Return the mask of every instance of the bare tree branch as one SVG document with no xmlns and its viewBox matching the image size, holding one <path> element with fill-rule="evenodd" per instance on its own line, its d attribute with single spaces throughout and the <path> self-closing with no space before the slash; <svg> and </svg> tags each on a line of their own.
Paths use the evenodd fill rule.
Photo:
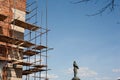
<svg viewBox="0 0 120 80">
<path fill-rule="evenodd" d="M 82 0 L 78 1 L 72 2 L 74 4 L 85 2 L 92 1 L 90 0 Z"/>
<path fill-rule="evenodd" d="M 88 16 L 94 16 L 100 14 L 101 14 L 107 10 L 109 7 L 112 12 L 114 9 L 115 3 L 114 5 L 114 0 L 112 0 L 102 8 L 96 13 L 95 14 L 87 15 Z"/>
<path fill-rule="evenodd" d="M 105 4 L 104 2 L 105 6 L 104 6 L 100 9 L 99 9 L 97 13 L 89 15 L 86 16 L 94 16 L 100 14 L 101 14 L 107 10 L 108 9 L 111 11 L 113 11 L 115 6 L 115 0 L 108 0 Z M 73 4 L 77 4 L 85 2 L 91 1 L 93 0 L 80 0 L 76 2 L 72 2 Z"/>
</svg>

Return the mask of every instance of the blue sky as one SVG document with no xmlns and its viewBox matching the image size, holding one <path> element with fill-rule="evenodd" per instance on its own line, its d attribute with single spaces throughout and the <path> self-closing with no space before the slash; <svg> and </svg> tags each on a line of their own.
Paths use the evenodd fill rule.
<svg viewBox="0 0 120 80">
<path fill-rule="evenodd" d="M 117 24 L 118 21 L 120 21 L 119 17 L 120 15 L 118 10 L 117 9 L 110 13 L 107 11 L 101 15 L 93 16 L 87 16 L 85 15 L 94 13 L 101 8 L 101 4 L 97 6 L 90 6 L 94 3 L 84 4 L 86 3 L 78 4 L 71 4 L 70 1 L 72 0 L 48 0 L 48 25 L 50 30 L 49 35 L 48 41 L 49 47 L 53 47 L 54 49 L 55 50 L 49 52 L 48 62 L 49 64 L 49 68 L 53 70 L 49 71 L 49 75 L 51 76 L 51 80 L 70 80 L 74 77 L 73 76 L 72 66 L 74 59 L 80 67 L 78 75 L 79 76 L 81 80 L 118 80 L 116 79 L 120 77 L 120 62 L 119 64 L 120 58 L 120 24 Z"/>
</svg>

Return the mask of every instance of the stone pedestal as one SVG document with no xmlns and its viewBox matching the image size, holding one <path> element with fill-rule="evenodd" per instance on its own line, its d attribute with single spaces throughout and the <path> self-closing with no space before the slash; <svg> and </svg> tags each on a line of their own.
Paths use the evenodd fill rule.
<svg viewBox="0 0 120 80">
<path fill-rule="evenodd" d="M 79 80 L 81 79 L 77 77 L 73 77 L 72 80 Z"/>
</svg>

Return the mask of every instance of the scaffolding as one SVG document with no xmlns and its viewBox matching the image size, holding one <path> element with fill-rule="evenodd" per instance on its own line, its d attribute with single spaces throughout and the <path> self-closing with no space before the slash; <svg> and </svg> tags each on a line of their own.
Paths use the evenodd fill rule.
<svg viewBox="0 0 120 80">
<path fill-rule="evenodd" d="M 0 1 L 0 10 L 2 10 L 0 13 L 0 63 L 5 63 L 4 67 L 3 65 L 2 68 L 2 80 L 22 80 L 20 79 L 27 80 L 40 80 L 45 79 L 43 80 L 48 80 L 48 75 L 47 77 L 48 72 L 47 71 L 51 69 L 48 69 L 48 63 L 47 61 L 48 55 L 47 55 L 49 50 L 51 50 L 52 49 L 48 47 L 48 33 L 47 16 L 47 0 L 46 1 L 46 9 L 45 7 L 46 13 L 45 12 L 46 16 L 45 26 L 42 26 L 42 22 L 40 27 L 39 23 L 40 23 L 38 19 L 39 14 L 38 13 L 38 0 L 15 0 L 2 0 L 4 1 Z M 44 74 L 45 76 L 43 77 L 42 75 Z M 7 11 L 4 11 L 5 10 Z"/>
</svg>

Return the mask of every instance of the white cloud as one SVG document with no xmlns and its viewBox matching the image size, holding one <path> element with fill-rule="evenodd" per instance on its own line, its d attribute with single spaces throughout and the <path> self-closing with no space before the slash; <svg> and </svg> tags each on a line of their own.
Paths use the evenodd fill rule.
<svg viewBox="0 0 120 80">
<path fill-rule="evenodd" d="M 94 71 L 89 69 L 90 68 L 84 67 L 80 67 L 78 71 L 78 76 L 84 78 L 93 77 L 97 76 L 98 73 Z M 69 68 L 67 73 L 70 74 L 74 73 L 73 72 L 73 69 L 71 68 Z"/>
<path fill-rule="evenodd" d="M 116 72 L 120 72 L 120 69 L 114 69 L 111 71 Z"/>
<path fill-rule="evenodd" d="M 57 79 L 58 77 L 58 76 L 54 74 L 50 74 L 49 76 L 48 74 L 48 78 L 53 79 Z"/>
<path fill-rule="evenodd" d="M 120 79 L 120 77 L 118 77 L 117 80 Z"/>
<path fill-rule="evenodd" d="M 110 77 L 100 77 L 98 78 L 98 77 L 94 79 L 96 80 L 114 80 Z"/>
</svg>

